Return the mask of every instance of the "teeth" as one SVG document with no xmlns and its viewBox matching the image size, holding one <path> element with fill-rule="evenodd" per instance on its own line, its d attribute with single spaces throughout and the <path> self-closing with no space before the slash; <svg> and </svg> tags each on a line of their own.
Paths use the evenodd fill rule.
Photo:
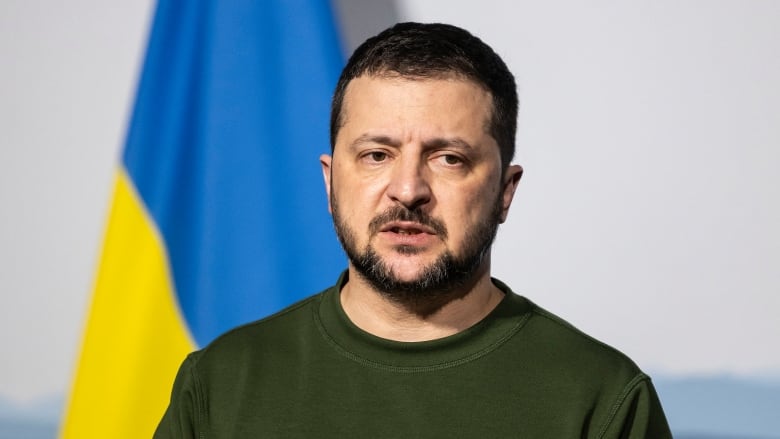
<svg viewBox="0 0 780 439">
<path fill-rule="evenodd" d="M 416 230 L 411 230 L 401 229 L 396 227 L 391 229 L 392 232 L 395 233 L 402 235 L 410 235 L 422 233 L 420 231 Z"/>
</svg>

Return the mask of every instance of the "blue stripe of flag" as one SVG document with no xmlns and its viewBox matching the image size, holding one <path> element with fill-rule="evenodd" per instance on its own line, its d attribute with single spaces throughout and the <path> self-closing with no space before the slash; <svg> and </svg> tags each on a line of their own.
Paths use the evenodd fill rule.
<svg viewBox="0 0 780 439">
<path fill-rule="evenodd" d="M 330 97 L 343 62 L 343 58 L 330 4 L 325 0 L 265 1 L 237 0 L 159 0 L 123 162 L 160 231 L 168 251 L 177 295 L 187 322 L 200 347 L 233 326 L 262 317 L 332 284 L 345 265 L 345 259 L 334 235 L 317 156 L 328 151 L 328 117 Z"/>
</svg>

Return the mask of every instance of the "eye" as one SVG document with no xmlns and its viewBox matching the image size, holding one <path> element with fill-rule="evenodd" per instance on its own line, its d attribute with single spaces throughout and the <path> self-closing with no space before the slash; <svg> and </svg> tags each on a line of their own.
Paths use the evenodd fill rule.
<svg viewBox="0 0 780 439">
<path fill-rule="evenodd" d="M 380 151 L 373 151 L 367 154 L 368 159 L 373 162 L 382 162 L 386 160 L 388 156 L 386 152 Z"/>
<path fill-rule="evenodd" d="M 388 162 L 392 158 L 391 154 L 387 151 L 380 149 L 375 150 L 368 150 L 361 153 L 359 157 L 360 161 L 369 166 L 382 164 Z"/>
<path fill-rule="evenodd" d="M 461 159 L 458 157 L 454 155 L 445 155 L 444 157 L 444 161 L 448 164 L 453 165 L 461 163 Z"/>
<path fill-rule="evenodd" d="M 442 154 L 438 159 L 444 164 L 450 166 L 455 166 L 459 165 L 463 163 L 463 159 L 457 155 L 451 154 Z"/>
</svg>

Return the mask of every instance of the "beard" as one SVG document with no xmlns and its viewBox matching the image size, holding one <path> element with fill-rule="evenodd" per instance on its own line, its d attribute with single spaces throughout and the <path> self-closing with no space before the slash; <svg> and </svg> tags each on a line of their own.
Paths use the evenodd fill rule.
<svg viewBox="0 0 780 439">
<path fill-rule="evenodd" d="M 476 280 L 475 276 L 489 252 L 497 231 L 502 211 L 500 191 L 489 217 L 479 222 L 465 234 L 461 255 L 455 255 L 450 250 L 446 250 L 427 266 L 422 267 L 417 276 L 410 280 L 401 280 L 377 253 L 370 241 L 384 224 L 393 221 L 411 221 L 430 227 L 442 240 L 447 238 L 447 230 L 444 222 L 427 214 L 418 208 L 408 209 L 400 205 L 394 206 L 373 218 L 369 224 L 369 243 L 362 249 L 358 248 L 354 232 L 341 216 L 335 196 L 330 197 L 336 234 L 357 273 L 371 285 L 375 290 L 388 299 L 421 316 L 431 315 L 448 303 L 465 295 L 469 289 L 463 287 Z M 415 254 L 422 250 L 414 246 L 398 245 L 393 249 L 398 253 L 406 255 Z"/>
</svg>

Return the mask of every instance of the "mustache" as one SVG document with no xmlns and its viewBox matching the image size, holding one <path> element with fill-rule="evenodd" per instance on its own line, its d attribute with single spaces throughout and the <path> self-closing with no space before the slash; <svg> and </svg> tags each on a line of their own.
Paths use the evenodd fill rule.
<svg viewBox="0 0 780 439">
<path fill-rule="evenodd" d="M 411 210 L 401 206 L 393 206 L 375 217 L 371 220 L 368 227 L 370 236 L 376 235 L 384 224 L 395 221 L 399 221 L 414 222 L 428 227 L 434 230 L 441 238 L 446 239 L 447 235 L 447 230 L 444 222 L 434 217 L 419 209 L 415 209 Z"/>
</svg>

